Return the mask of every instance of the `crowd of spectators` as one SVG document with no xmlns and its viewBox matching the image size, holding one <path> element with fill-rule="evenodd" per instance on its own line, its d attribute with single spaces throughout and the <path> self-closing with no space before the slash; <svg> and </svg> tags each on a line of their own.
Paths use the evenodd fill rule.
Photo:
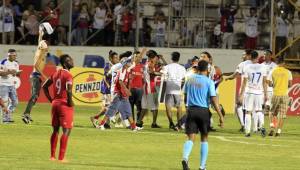
<svg viewBox="0 0 300 170">
<path fill-rule="evenodd" d="M 139 16 L 137 29 L 136 8 L 133 0 L 73 0 L 72 8 L 71 25 L 71 34 L 68 34 L 69 28 L 60 21 L 63 13 L 69 11 L 63 10 L 56 0 L 50 0 L 46 5 L 37 7 L 35 3 L 27 3 L 23 0 L 5 0 L 5 8 L 1 3 L 0 12 L 0 33 L 4 32 L 5 36 L 4 43 L 33 44 L 37 44 L 38 30 L 38 26 L 40 22 L 49 22 L 54 29 L 54 34 L 48 38 L 49 42 L 53 45 L 63 45 L 68 44 L 68 35 L 71 35 L 71 45 L 78 45 L 105 46 L 134 46 L 136 38 L 136 30 L 139 30 L 139 42 L 141 46 L 152 46 L 163 47 L 167 45 L 166 39 L 169 28 L 177 33 L 176 40 L 170 45 L 197 47 L 227 48 L 231 49 L 233 45 L 235 33 L 234 26 L 237 17 L 241 18 L 245 24 L 245 48 L 253 49 L 257 49 L 257 42 L 261 32 L 258 23 L 263 20 L 269 22 L 271 14 L 270 11 L 270 1 L 252 0 L 248 4 L 251 8 L 247 11 L 239 5 L 238 0 L 221 0 L 221 4 L 215 14 L 221 16 L 213 24 L 209 26 L 201 20 L 196 23 L 190 24 L 183 7 L 183 0 L 172 0 L 171 5 L 172 9 L 170 21 L 163 10 L 163 5 L 156 5 L 153 16 L 144 16 L 144 10 L 142 6 L 138 8 Z M 277 26 L 277 35 L 276 39 L 278 40 L 277 49 L 281 49 L 286 45 L 287 39 L 291 32 L 288 28 L 292 24 L 295 17 L 295 8 L 288 0 L 276 0 L 276 6 L 275 11 Z M 2 25 L 4 20 L 4 27 Z"/>
</svg>

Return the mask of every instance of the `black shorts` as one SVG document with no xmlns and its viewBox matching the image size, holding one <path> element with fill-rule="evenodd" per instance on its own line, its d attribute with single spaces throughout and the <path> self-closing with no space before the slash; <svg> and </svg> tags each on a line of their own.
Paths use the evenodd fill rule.
<svg viewBox="0 0 300 170">
<path fill-rule="evenodd" d="M 210 125 L 210 113 L 208 108 L 198 107 L 188 107 L 187 112 L 187 117 L 185 125 L 185 130 L 186 134 L 196 134 L 200 131 L 201 134 L 208 134 Z"/>
</svg>

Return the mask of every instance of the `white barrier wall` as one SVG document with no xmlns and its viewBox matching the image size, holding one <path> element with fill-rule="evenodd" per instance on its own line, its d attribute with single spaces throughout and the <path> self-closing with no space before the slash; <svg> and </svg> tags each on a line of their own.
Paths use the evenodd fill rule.
<svg viewBox="0 0 300 170">
<path fill-rule="evenodd" d="M 170 62 L 170 55 L 173 51 L 177 51 L 181 53 L 180 63 L 184 65 L 187 61 L 189 59 L 196 55 L 196 56 L 200 56 L 200 53 L 204 51 L 208 51 L 213 57 L 214 64 L 220 67 L 223 72 L 230 72 L 234 71 L 238 63 L 240 63 L 243 50 L 235 50 L 213 49 L 201 49 L 179 48 L 147 48 L 149 49 L 153 49 L 164 56 L 167 61 Z M 108 58 L 108 54 L 109 50 L 113 50 L 120 54 L 121 53 L 128 50 L 133 50 L 133 47 L 95 47 L 73 46 L 70 47 L 66 46 L 50 46 L 50 53 L 58 56 L 62 54 L 66 53 L 72 56 L 74 60 L 76 66 L 83 66 L 84 55 L 99 55 L 103 57 L 107 60 Z M 17 45 L 0 45 L 0 50 L 1 58 L 6 57 L 8 49 L 13 48 L 17 50 L 19 63 L 23 65 L 33 65 L 33 60 L 34 52 L 37 46 Z"/>
</svg>

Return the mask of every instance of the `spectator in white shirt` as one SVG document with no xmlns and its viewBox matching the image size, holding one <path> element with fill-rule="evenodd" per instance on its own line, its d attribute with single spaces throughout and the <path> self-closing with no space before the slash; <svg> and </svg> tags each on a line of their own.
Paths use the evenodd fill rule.
<svg viewBox="0 0 300 170">
<path fill-rule="evenodd" d="M 104 29 L 103 31 L 105 25 L 106 13 L 107 12 L 105 7 L 105 3 L 104 2 L 100 2 L 98 6 L 95 9 L 94 19 L 93 26 L 93 31 L 94 33 L 97 32 L 96 36 L 94 38 L 94 43 L 98 45 L 101 44 L 101 46 L 104 42 L 103 43 L 104 33 Z"/>
<path fill-rule="evenodd" d="M 9 43 L 12 44 L 14 43 L 15 28 L 14 19 L 14 12 L 11 4 L 9 3 L 11 2 L 6 2 L 5 4 L 5 8 L 3 5 L 0 7 L 0 33 L 4 33 L 4 38 L 3 43 L 6 44 L 8 43 L 8 37 L 9 39 Z M 3 26 L 4 27 L 4 31 L 3 28 Z M 3 25 L 4 23 L 4 26 Z"/>
<path fill-rule="evenodd" d="M 0 70 L 0 96 L 1 98 L 4 102 L 5 106 L 9 108 L 7 112 L 3 114 L 3 122 L 9 123 L 14 121 L 12 119 L 12 114 L 16 107 L 18 103 L 18 99 L 16 90 L 15 85 L 15 77 L 19 75 L 20 71 L 19 70 L 19 65 L 16 61 L 16 55 L 17 57 L 16 50 L 14 49 L 9 49 L 8 52 L 8 58 L 5 59 L 1 61 Z"/>
<path fill-rule="evenodd" d="M 246 36 L 245 49 L 256 49 L 257 43 L 257 37 L 259 33 L 258 32 L 258 22 L 257 9 L 253 7 L 251 7 L 250 10 L 250 16 L 244 16 L 244 15 L 242 11 L 242 16 L 244 17 L 245 23 L 245 30 Z"/>
<path fill-rule="evenodd" d="M 182 115 L 181 114 L 182 110 L 181 109 L 181 86 L 186 74 L 186 71 L 184 67 L 179 64 L 178 64 L 180 57 L 180 53 L 178 52 L 173 52 L 172 55 L 172 63 L 167 65 L 163 68 L 163 72 L 166 78 L 166 90 L 165 94 L 166 94 L 165 98 L 165 102 L 167 115 L 169 122 L 169 128 L 171 129 L 178 130 L 181 126 L 180 122 L 179 121 Z M 177 125 L 175 126 L 172 119 L 172 115 L 171 111 L 172 107 L 176 107 L 177 111 Z"/>
<path fill-rule="evenodd" d="M 165 18 L 164 15 L 160 15 L 158 18 L 158 20 L 156 24 L 156 47 L 164 47 L 165 43 L 166 26 Z"/>
</svg>

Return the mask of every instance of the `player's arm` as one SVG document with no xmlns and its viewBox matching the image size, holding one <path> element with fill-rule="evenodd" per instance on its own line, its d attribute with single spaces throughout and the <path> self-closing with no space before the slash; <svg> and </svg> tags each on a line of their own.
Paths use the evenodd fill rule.
<svg viewBox="0 0 300 170">
<path fill-rule="evenodd" d="M 213 81 L 211 81 L 210 84 L 209 88 L 210 98 L 213 105 L 215 109 L 216 110 L 219 117 L 219 121 L 220 125 L 219 126 L 223 128 L 224 126 L 224 118 L 219 106 L 220 106 L 219 103 L 216 93 L 215 87 Z"/>
<path fill-rule="evenodd" d="M 44 66 L 45 64 L 43 60 L 44 55 L 46 55 L 48 48 L 47 44 L 45 43 L 47 42 L 43 42 L 43 39 L 39 44 L 37 49 L 35 53 L 34 60 L 34 67 L 46 80 L 47 78 L 47 77 L 44 73 L 43 75 L 43 71 L 41 67 L 42 65 Z"/>
<path fill-rule="evenodd" d="M 122 89 L 123 88 L 124 89 L 127 96 L 131 96 L 131 93 L 129 89 L 127 88 L 122 80 L 119 80 L 119 83 Z"/>
<path fill-rule="evenodd" d="M 290 71 L 289 70 L 289 75 L 288 86 L 289 88 L 292 87 L 292 75 Z"/>
<path fill-rule="evenodd" d="M 235 72 L 224 79 L 226 80 L 224 81 L 228 80 L 232 80 L 236 78 L 239 74 L 238 72 Z M 224 75 L 226 74 L 225 72 Z"/>
<path fill-rule="evenodd" d="M 265 103 L 268 99 L 267 91 L 268 85 L 267 77 L 265 75 L 263 78 L 263 85 L 264 93 L 264 97 Z"/>
<path fill-rule="evenodd" d="M 43 29 L 41 28 L 40 27 L 39 32 L 38 42 L 39 44 L 42 40 L 44 33 Z"/>
<path fill-rule="evenodd" d="M 243 80 L 240 93 L 239 96 L 239 102 L 242 103 L 243 99 L 243 97 L 245 90 L 248 79 L 247 77 L 244 77 Z"/>
<path fill-rule="evenodd" d="M 68 106 L 73 107 L 74 105 L 74 103 L 72 99 L 72 84 L 71 83 L 67 83 L 66 86 L 67 96 L 67 100 Z"/>
<path fill-rule="evenodd" d="M 45 95 L 50 103 L 52 103 L 52 98 L 49 91 L 49 87 L 53 84 L 53 81 L 51 79 L 47 79 L 44 83 L 42 87 Z"/>
</svg>

